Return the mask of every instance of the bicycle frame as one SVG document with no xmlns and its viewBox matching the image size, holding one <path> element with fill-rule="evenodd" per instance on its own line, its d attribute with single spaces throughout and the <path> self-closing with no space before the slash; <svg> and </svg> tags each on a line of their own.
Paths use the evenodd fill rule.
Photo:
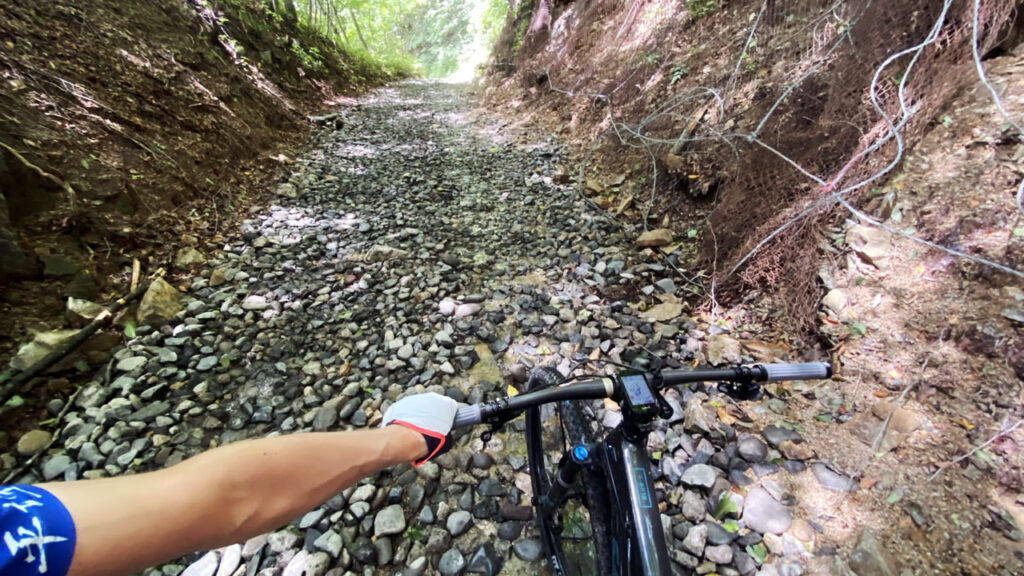
<svg viewBox="0 0 1024 576">
<path fill-rule="evenodd" d="M 642 389 L 630 388 L 619 378 L 600 377 L 567 385 L 559 383 L 562 375 L 541 370 L 530 376 L 549 386 L 532 392 L 459 409 L 453 428 L 472 426 L 484 422 L 492 427 L 481 436 L 484 440 L 515 416 L 544 404 L 562 401 L 614 398 L 623 401 L 623 422 L 601 441 L 583 451 L 579 461 L 570 453 L 563 454 L 558 466 L 558 479 L 542 494 L 534 494 L 534 507 L 544 515 L 563 504 L 581 466 L 598 466 L 606 480 L 610 509 L 610 527 L 612 571 L 610 576 L 668 575 L 672 573 L 661 517 L 650 474 L 650 461 L 646 447 L 651 422 L 658 417 L 650 411 L 656 397 L 663 418 L 670 416 L 672 409 L 658 391 L 665 386 L 681 385 L 693 382 L 716 381 L 738 385 L 726 389 L 725 393 L 747 395 L 753 382 L 831 378 L 831 367 L 828 363 L 813 362 L 797 364 L 771 364 L 712 369 L 662 371 L 656 385 L 647 380 L 653 394 L 645 396 Z M 556 574 L 565 574 L 556 555 L 551 555 Z"/>
<path fill-rule="evenodd" d="M 646 447 L 646 436 L 636 441 L 630 441 L 620 427 L 609 433 L 601 444 L 602 452 L 602 464 L 605 468 L 611 502 L 612 513 L 611 532 L 613 576 L 642 575 L 671 575 L 671 569 L 658 505 L 649 471 L 650 462 Z"/>
</svg>

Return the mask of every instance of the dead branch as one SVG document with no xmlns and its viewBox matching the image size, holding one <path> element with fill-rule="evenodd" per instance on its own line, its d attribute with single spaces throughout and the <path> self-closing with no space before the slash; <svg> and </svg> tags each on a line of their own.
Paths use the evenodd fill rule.
<svg viewBox="0 0 1024 576">
<path fill-rule="evenodd" d="M 0 389 L 0 404 L 5 403 L 22 386 L 38 375 L 56 364 L 82 344 L 93 334 L 103 327 L 111 323 L 116 313 L 144 294 L 148 285 L 143 284 L 127 295 L 117 300 L 105 311 L 99 315 L 77 333 L 55 349 L 34 365 L 14 376 Z"/>
<path fill-rule="evenodd" d="M 972 455 L 988 446 L 1000 438 L 1011 433 L 1023 424 L 1024 420 L 1019 420 L 1007 429 L 1004 422 L 1004 427 L 1000 431 L 985 442 L 957 458 L 947 464 L 941 466 L 931 475 L 927 479 L 929 482 L 933 480 L 947 468 L 964 460 L 972 456 Z"/>
</svg>

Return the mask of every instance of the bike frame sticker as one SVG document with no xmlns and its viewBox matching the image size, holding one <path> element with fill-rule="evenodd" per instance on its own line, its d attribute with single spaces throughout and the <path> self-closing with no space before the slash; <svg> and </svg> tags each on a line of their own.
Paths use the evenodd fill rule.
<svg viewBox="0 0 1024 576">
<path fill-rule="evenodd" d="M 647 474 L 643 467 L 633 467 L 632 471 L 638 499 L 639 508 L 646 509 L 652 508 L 653 502 L 647 480 Z"/>
</svg>

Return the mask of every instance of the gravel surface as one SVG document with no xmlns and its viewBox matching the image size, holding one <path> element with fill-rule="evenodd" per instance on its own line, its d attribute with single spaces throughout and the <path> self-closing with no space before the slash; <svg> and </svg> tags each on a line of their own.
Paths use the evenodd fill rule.
<svg viewBox="0 0 1024 576">
<path fill-rule="evenodd" d="M 23 480 L 96 478 L 167 467 L 213 446 L 275 433 L 374 427 L 390 403 L 407 394 L 434 390 L 466 403 L 505 394 L 504 375 L 523 363 L 551 362 L 563 369 L 582 357 L 603 358 L 649 368 L 665 359 L 671 367 L 706 358 L 708 331 L 686 318 L 681 298 L 685 281 L 672 271 L 677 253 L 665 258 L 632 243 L 640 231 L 624 230 L 580 199 L 558 165 L 560 149 L 553 141 L 516 139 L 466 113 L 468 96 L 458 85 L 407 83 L 377 93 L 342 111 L 342 128 L 316 132 L 316 145 L 279 184 L 277 204 L 251 209 L 238 236 L 196 270 L 180 311 L 160 327 L 140 326 L 135 339 L 115 351 L 112 371 L 86 387 L 66 417 L 55 452 L 39 460 Z M 344 491 L 279 531 L 152 569 L 148 574 L 273 575 L 528 573 L 547 570 L 532 517 L 520 421 L 485 444 L 474 434 L 463 434 L 451 453 L 421 467 L 397 466 Z M 815 525 L 795 520 L 798 504 L 784 486 L 805 467 L 777 449 L 784 442 L 803 443 L 798 431 L 772 427 L 766 434 L 715 409 L 730 402 L 712 389 L 698 386 L 667 394 L 677 413 L 652 433 L 653 473 L 677 570 L 745 576 L 801 573 L 816 533 Z M 872 539 L 858 551 L 862 565 L 887 568 L 885 553 Z M 616 407 L 593 403 L 593 426 L 611 427 L 620 420 Z M 731 335 L 714 331 L 715 350 L 740 350 Z M 857 487 L 840 473 L 826 468 L 828 486 Z M 35 436 L 19 444 L 27 455 L 34 451 Z"/>
</svg>

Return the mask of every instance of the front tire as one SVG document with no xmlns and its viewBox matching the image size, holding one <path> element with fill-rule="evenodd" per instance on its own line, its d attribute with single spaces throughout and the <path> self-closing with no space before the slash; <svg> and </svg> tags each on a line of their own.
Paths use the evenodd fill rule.
<svg viewBox="0 0 1024 576">
<path fill-rule="evenodd" d="M 596 469 L 584 468 L 580 472 L 576 481 L 577 493 L 575 498 L 569 496 L 558 510 L 545 515 L 535 501 L 537 521 L 545 551 L 556 575 L 612 574 L 612 564 L 609 528 L 610 504 L 605 476 Z M 530 475 L 535 499 L 546 494 L 554 481 L 559 458 L 577 445 L 594 443 L 596 435 L 578 402 L 562 402 L 543 419 L 543 408 L 533 408 L 526 412 L 526 438 Z"/>
</svg>

